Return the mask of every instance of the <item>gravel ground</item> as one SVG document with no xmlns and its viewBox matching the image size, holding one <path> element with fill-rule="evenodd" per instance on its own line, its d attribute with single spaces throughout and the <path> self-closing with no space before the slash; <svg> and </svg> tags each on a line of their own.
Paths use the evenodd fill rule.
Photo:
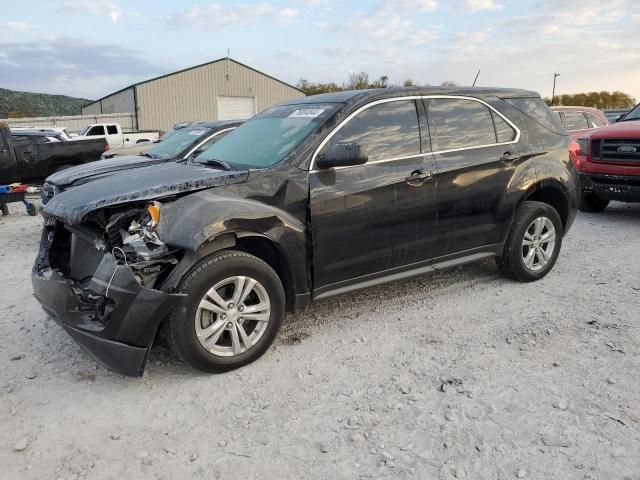
<svg viewBox="0 0 640 480">
<path fill-rule="evenodd" d="M 154 349 L 143 379 L 123 378 L 95 365 L 58 326 L 47 319 L 32 296 L 29 277 L 41 223 L 14 206 L 10 217 L 0 218 L 0 414 L 0 477 L 9 479 L 242 478 L 319 478 L 640 479 L 640 205 L 614 204 L 601 215 L 580 214 L 565 243 L 557 266 L 542 282 L 523 285 L 501 278 L 492 261 L 320 302 L 295 315 L 289 315 L 279 341 L 261 360 L 236 372 L 210 376 L 188 369 L 161 347 Z"/>
</svg>

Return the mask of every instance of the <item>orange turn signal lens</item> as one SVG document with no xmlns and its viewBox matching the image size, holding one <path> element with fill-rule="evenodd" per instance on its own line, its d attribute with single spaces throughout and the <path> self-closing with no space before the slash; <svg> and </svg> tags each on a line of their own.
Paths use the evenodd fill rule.
<svg viewBox="0 0 640 480">
<path fill-rule="evenodd" d="M 158 204 L 156 203 L 152 203 L 147 206 L 147 211 L 151 219 L 151 222 L 152 226 L 156 226 L 159 222 L 160 218 L 160 209 Z"/>
</svg>

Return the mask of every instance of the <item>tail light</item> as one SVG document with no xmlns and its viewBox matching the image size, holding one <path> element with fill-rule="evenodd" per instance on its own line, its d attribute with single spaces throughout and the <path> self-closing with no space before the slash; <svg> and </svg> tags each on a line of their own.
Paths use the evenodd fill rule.
<svg viewBox="0 0 640 480">
<path fill-rule="evenodd" d="M 106 152 L 110 150 L 110 146 L 107 142 L 104 147 L 104 152 Z"/>
</svg>

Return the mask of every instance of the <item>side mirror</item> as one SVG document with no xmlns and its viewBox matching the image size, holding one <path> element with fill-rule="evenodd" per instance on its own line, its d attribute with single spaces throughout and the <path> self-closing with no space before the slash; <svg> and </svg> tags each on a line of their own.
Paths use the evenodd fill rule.
<svg viewBox="0 0 640 480">
<path fill-rule="evenodd" d="M 368 160 L 368 154 L 365 149 L 359 143 L 345 143 L 331 146 L 327 152 L 317 157 L 316 164 L 317 168 L 322 169 L 327 169 L 337 167 L 361 165 L 366 163 Z"/>
</svg>

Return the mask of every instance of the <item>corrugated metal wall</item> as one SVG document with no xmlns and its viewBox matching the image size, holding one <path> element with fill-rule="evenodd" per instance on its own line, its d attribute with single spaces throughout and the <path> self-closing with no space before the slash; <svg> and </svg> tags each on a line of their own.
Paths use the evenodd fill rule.
<svg viewBox="0 0 640 480">
<path fill-rule="evenodd" d="M 82 108 L 82 115 L 94 114 L 133 113 L 135 112 L 135 99 L 134 88 L 133 86 L 120 92 L 118 92 L 86 106 Z"/>
<path fill-rule="evenodd" d="M 134 87 L 132 87 L 105 98 L 101 101 L 102 105 L 102 114 L 119 113 L 134 113 L 135 111 Z"/>
<path fill-rule="evenodd" d="M 49 126 L 64 127 L 68 129 L 69 133 L 78 133 L 76 132 L 87 125 L 97 123 L 119 123 L 124 131 L 136 131 L 136 126 L 135 115 L 130 113 L 118 114 L 92 115 L 67 116 L 45 117 L 0 119 L 0 123 L 4 122 L 8 123 L 11 127 L 22 127 L 26 126 L 43 127 Z"/>
<path fill-rule="evenodd" d="M 81 112 L 84 115 L 92 115 L 101 114 L 101 105 L 99 101 L 94 103 L 93 103 L 86 106 L 82 107 Z"/>
<path fill-rule="evenodd" d="M 140 129 L 156 129 L 169 130 L 175 123 L 183 121 L 204 121 L 217 119 L 217 96 L 230 96 L 255 97 L 258 113 L 279 102 L 290 99 L 304 97 L 303 93 L 278 81 L 230 60 L 224 60 L 137 85 L 138 119 Z"/>
</svg>

